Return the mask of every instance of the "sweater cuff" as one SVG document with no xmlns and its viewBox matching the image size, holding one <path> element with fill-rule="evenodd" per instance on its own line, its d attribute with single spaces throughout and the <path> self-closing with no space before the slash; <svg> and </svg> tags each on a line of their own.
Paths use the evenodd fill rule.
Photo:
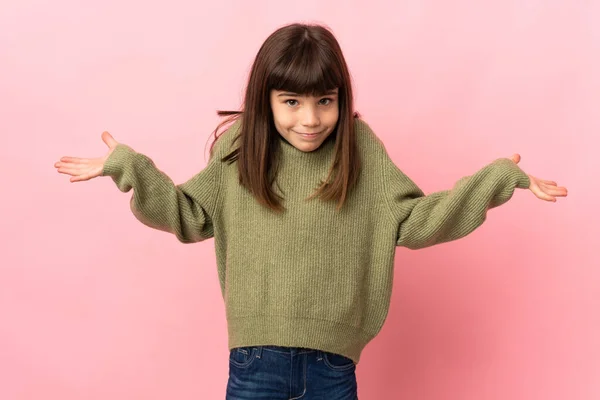
<svg viewBox="0 0 600 400">
<path fill-rule="evenodd" d="M 503 168 L 503 175 L 508 177 L 510 182 L 514 182 L 516 187 L 523 189 L 528 189 L 531 183 L 529 177 L 515 162 L 508 158 L 497 159 L 495 163 L 499 166 Z"/>
<path fill-rule="evenodd" d="M 105 162 L 102 171 L 101 176 L 116 176 L 121 173 L 126 163 L 132 159 L 133 159 L 136 153 L 132 148 L 124 144 L 118 144 Z"/>
</svg>

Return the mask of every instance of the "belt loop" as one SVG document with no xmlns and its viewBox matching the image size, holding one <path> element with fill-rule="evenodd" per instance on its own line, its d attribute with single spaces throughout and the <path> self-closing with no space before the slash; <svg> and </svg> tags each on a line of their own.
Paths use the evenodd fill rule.
<svg viewBox="0 0 600 400">
<path fill-rule="evenodd" d="M 259 358 L 259 360 L 262 356 L 263 346 L 256 346 L 257 350 L 256 358 Z"/>
<path fill-rule="evenodd" d="M 321 361 L 323 358 L 323 352 L 321 350 L 317 350 L 317 361 Z"/>
</svg>

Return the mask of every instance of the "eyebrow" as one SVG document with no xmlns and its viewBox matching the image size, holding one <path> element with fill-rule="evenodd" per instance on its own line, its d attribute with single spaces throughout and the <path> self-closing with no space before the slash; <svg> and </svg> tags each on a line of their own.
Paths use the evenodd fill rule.
<svg viewBox="0 0 600 400">
<path fill-rule="evenodd" d="M 284 92 L 279 94 L 278 93 L 277 97 L 290 96 L 301 96 L 300 94 L 292 92 Z M 325 93 L 318 96 L 317 97 L 329 95 L 336 95 L 339 93 L 335 90 L 330 90 Z"/>
</svg>

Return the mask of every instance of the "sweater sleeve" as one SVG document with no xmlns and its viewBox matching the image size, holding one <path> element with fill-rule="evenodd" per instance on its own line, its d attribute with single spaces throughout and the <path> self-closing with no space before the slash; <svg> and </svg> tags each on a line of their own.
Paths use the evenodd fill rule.
<svg viewBox="0 0 600 400">
<path fill-rule="evenodd" d="M 412 249 L 419 249 L 462 238 L 473 231 L 485 222 L 487 210 L 501 205 L 510 200 L 516 188 L 528 188 L 531 180 L 513 161 L 507 158 L 498 159 L 481 169 L 473 175 L 464 177 L 457 182 L 451 190 L 436 192 L 425 196 L 422 190 L 398 168 L 386 154 L 383 167 L 383 172 L 386 201 L 394 219 L 398 225 L 397 236 L 397 246 L 403 246 Z"/>
<path fill-rule="evenodd" d="M 213 237 L 213 226 L 211 216 L 216 208 L 221 176 L 221 163 L 216 151 L 205 168 L 183 184 L 175 185 L 169 177 L 157 168 L 152 160 L 148 157 L 123 144 L 119 144 L 106 161 L 102 172 L 102 176 L 110 176 L 122 192 L 127 192 L 133 189 L 133 193 L 130 201 L 130 207 L 135 217 L 144 224 L 150 227 L 175 234 L 178 240 L 184 243 L 198 242 Z"/>
</svg>

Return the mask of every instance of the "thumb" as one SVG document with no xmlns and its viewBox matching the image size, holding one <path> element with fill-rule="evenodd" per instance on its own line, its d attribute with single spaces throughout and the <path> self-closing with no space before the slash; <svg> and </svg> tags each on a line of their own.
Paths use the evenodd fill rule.
<svg viewBox="0 0 600 400">
<path fill-rule="evenodd" d="M 522 157 L 518 154 L 513 154 L 513 155 L 514 156 L 510 157 L 510 159 L 517 164 L 520 162 L 521 158 Z"/>
<path fill-rule="evenodd" d="M 103 141 L 111 150 L 115 148 L 118 144 L 118 143 L 112 136 L 109 132 L 105 131 L 104 131 L 101 136 Z"/>
</svg>

